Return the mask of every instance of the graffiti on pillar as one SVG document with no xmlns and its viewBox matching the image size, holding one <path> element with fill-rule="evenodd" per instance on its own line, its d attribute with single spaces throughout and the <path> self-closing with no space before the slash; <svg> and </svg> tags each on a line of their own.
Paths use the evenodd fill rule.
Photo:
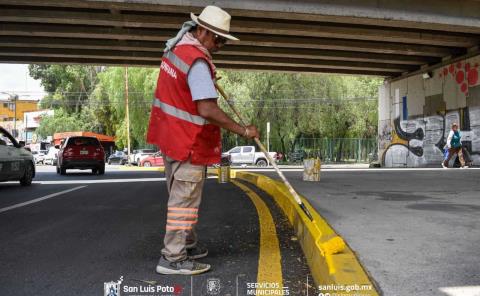
<svg viewBox="0 0 480 296">
<path fill-rule="evenodd" d="M 452 123 L 460 123 L 462 136 L 462 143 L 469 154 L 472 161 L 477 164 L 480 163 L 480 106 L 471 108 L 466 107 L 459 110 L 446 111 L 445 114 L 440 114 L 432 116 L 422 116 L 403 121 L 398 117 L 393 121 L 393 125 L 391 142 L 386 148 L 382 156 L 382 165 L 388 167 L 416 167 L 440 163 L 443 159 L 443 150 L 446 144 L 446 140 Z"/>
<path fill-rule="evenodd" d="M 477 63 L 473 64 L 473 65 L 469 62 L 464 62 L 460 61 L 455 64 L 451 64 L 447 67 L 444 67 L 439 74 L 439 78 L 451 76 L 460 87 L 461 92 L 468 96 L 469 87 L 476 85 L 478 83 L 479 75 L 479 64 Z"/>
<path fill-rule="evenodd" d="M 395 100 L 391 97 L 384 97 L 392 106 L 387 113 L 382 113 L 382 118 L 391 118 L 379 121 L 379 155 L 383 166 L 390 167 L 405 167 L 440 166 L 443 156 L 443 152 L 452 123 L 455 122 L 459 124 L 462 136 L 462 143 L 475 165 L 480 165 L 480 55 L 463 61 L 456 62 L 434 71 L 433 77 L 429 79 L 423 79 L 421 75 L 411 79 L 421 79 L 423 83 L 416 81 L 409 90 L 409 80 L 399 82 L 395 85 L 391 84 L 391 95 L 395 94 Z M 404 95 L 408 96 L 410 91 L 412 95 L 412 102 L 419 102 L 414 100 L 425 100 L 423 106 L 418 106 L 413 103 L 413 111 L 407 116 L 402 116 L 398 99 Z M 423 89 L 419 89 L 418 85 L 423 85 Z"/>
</svg>

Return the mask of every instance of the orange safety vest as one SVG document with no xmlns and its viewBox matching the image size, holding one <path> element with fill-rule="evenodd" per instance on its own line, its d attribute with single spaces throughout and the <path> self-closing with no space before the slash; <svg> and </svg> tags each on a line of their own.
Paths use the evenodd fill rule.
<svg viewBox="0 0 480 296">
<path fill-rule="evenodd" d="M 190 68 L 197 59 L 204 59 L 209 63 L 213 80 L 214 76 L 213 65 L 203 52 L 191 45 L 180 45 L 169 51 L 163 56 L 150 118 L 149 126 L 147 134 L 147 142 L 158 146 L 164 155 L 179 161 L 184 161 L 190 158 L 191 164 L 206 165 L 219 163 L 221 154 L 221 135 L 219 127 L 211 124 L 199 115 L 196 104 L 193 100 L 187 80 L 187 75 Z"/>
</svg>

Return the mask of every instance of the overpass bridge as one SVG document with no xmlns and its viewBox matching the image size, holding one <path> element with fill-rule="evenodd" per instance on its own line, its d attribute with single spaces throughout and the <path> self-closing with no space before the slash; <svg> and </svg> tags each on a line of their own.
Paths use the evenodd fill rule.
<svg viewBox="0 0 480 296">
<path fill-rule="evenodd" d="M 229 1 L 221 0 L 214 3 L 232 14 L 232 33 L 240 38 L 240 42 L 232 42 L 214 57 L 219 68 L 233 69 L 336 73 L 374 75 L 393 78 L 427 69 L 431 66 L 478 53 L 480 41 L 480 1 L 459 1 L 437 0 L 413 1 L 346 1 L 309 0 L 297 1 L 263 0 L 259 1 Z M 135 0 L 84 0 L 72 1 L 50 0 L 0 0 L 0 62 L 11 63 L 69 63 L 115 65 L 158 66 L 165 41 L 173 36 L 184 21 L 188 20 L 190 12 L 199 13 L 203 7 L 213 1 Z"/>
</svg>

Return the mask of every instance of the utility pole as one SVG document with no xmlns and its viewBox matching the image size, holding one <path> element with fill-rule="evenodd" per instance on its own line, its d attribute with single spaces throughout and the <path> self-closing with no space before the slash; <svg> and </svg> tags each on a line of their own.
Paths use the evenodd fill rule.
<svg viewBox="0 0 480 296">
<path fill-rule="evenodd" d="M 269 154 L 270 150 L 270 122 L 267 122 L 267 151 Z M 267 157 L 267 164 L 270 165 L 268 159 Z"/>
<path fill-rule="evenodd" d="M 125 96 L 126 110 L 126 114 L 127 134 L 127 163 L 131 164 L 130 163 L 130 137 L 130 133 L 129 114 L 129 104 L 128 85 L 128 66 L 125 66 Z"/>
</svg>

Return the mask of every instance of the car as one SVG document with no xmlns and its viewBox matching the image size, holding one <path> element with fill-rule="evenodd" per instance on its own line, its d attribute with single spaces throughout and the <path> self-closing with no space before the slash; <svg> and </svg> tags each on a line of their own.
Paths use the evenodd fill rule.
<svg viewBox="0 0 480 296">
<path fill-rule="evenodd" d="M 45 157 L 48 152 L 47 150 L 41 150 L 37 151 L 32 151 L 32 155 L 34 156 L 35 163 L 37 164 L 42 163 L 40 164 L 44 164 Z"/>
<path fill-rule="evenodd" d="M 51 146 L 48 151 L 44 158 L 43 163 L 46 165 L 57 165 L 58 153 L 59 149 L 54 146 Z"/>
<path fill-rule="evenodd" d="M 289 161 L 292 162 L 303 162 L 304 158 L 306 158 L 306 153 L 304 150 L 300 149 L 301 150 L 295 150 L 291 152 L 290 151 L 289 157 Z"/>
<path fill-rule="evenodd" d="M 226 156 L 230 156 L 230 162 L 233 164 L 247 164 L 261 166 L 267 166 L 268 162 L 263 152 L 257 152 L 254 146 L 238 146 L 233 148 L 226 152 L 222 153 L 222 157 Z M 272 159 L 277 159 L 277 152 L 268 152 Z"/>
<path fill-rule="evenodd" d="M 61 146 L 58 153 L 57 172 L 58 174 L 65 175 L 67 169 L 79 169 L 83 170 L 87 169 L 91 169 L 93 174 L 99 174 L 103 175 L 105 172 L 105 153 L 103 148 L 98 139 L 94 137 L 74 136 L 66 139 Z"/>
<path fill-rule="evenodd" d="M 148 157 L 152 155 L 157 152 L 153 149 L 140 149 L 136 150 L 132 150 L 134 151 L 130 154 L 130 163 L 139 165 L 141 162 L 143 160 Z"/>
<path fill-rule="evenodd" d="M 116 151 L 115 153 L 109 156 L 107 162 L 109 165 L 112 164 L 117 164 L 124 165 L 128 162 L 128 158 L 126 153 L 122 151 Z"/>
<path fill-rule="evenodd" d="M 35 175 L 36 170 L 35 167 L 35 161 L 32 153 L 19 144 L 8 131 L 1 127 L 0 128 L 0 181 L 19 181 L 22 186 L 30 186 Z"/>
<path fill-rule="evenodd" d="M 160 166 L 164 166 L 164 161 L 161 152 L 158 152 L 152 155 L 151 155 L 140 161 L 139 166 L 145 167 Z"/>
</svg>

